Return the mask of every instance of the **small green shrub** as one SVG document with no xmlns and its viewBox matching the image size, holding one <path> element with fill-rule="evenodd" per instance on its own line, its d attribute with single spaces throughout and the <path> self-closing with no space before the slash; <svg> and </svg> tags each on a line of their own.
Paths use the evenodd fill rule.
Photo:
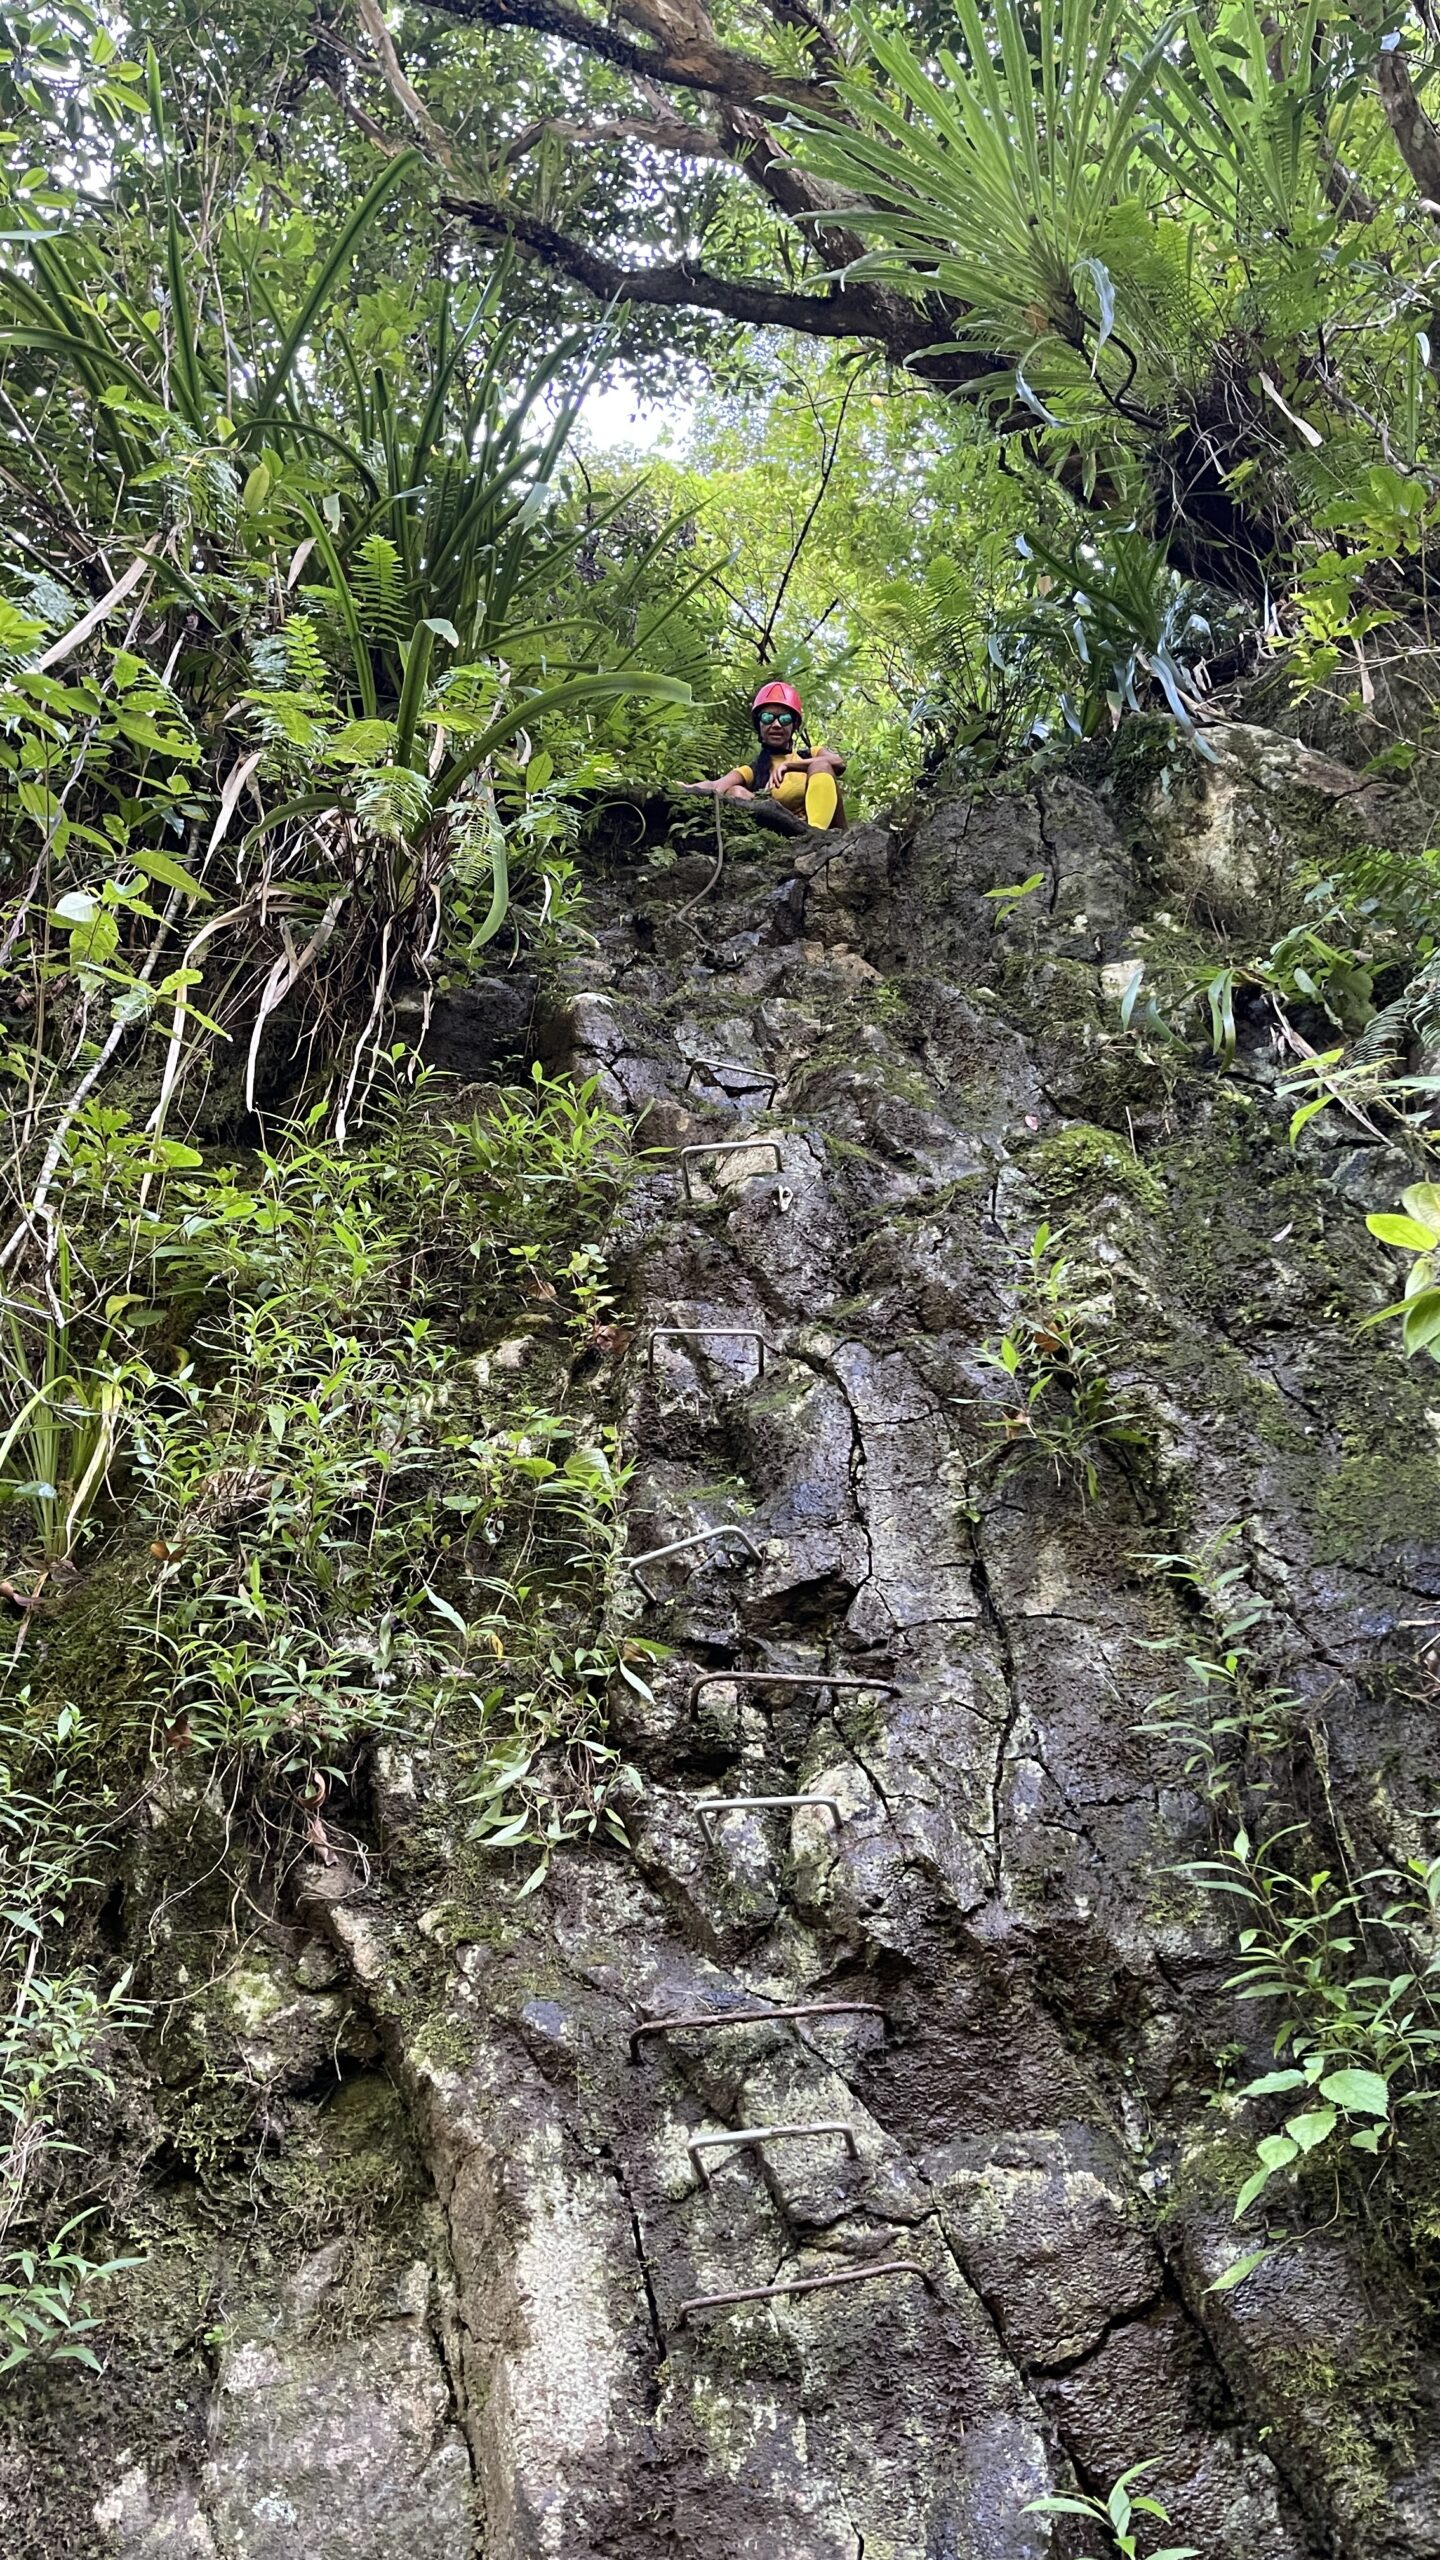
<svg viewBox="0 0 1440 2560">
<path fill-rule="evenodd" d="M 1118 1404 L 1097 1339 L 1094 1316 L 1077 1294 L 1076 1266 L 1063 1248 L 1064 1238 L 1043 1223 L 1033 1236 L 1014 1320 L 1004 1335 L 982 1347 L 981 1360 L 1000 1375 L 1014 1395 L 1000 1419 L 987 1425 L 1002 1441 L 997 1453 L 1001 1478 L 1033 1458 L 1049 1464 L 1057 1479 L 1077 1482 L 1090 1500 L 1098 1492 L 1098 1456 L 1144 1445 L 1148 1436 L 1137 1419 Z"/>
</svg>

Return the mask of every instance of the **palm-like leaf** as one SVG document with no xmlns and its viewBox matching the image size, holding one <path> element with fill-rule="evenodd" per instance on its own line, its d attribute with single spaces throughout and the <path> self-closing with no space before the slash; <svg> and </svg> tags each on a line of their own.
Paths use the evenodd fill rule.
<svg viewBox="0 0 1440 2560">
<path fill-rule="evenodd" d="M 1316 145 L 1325 113 L 1315 92 L 1316 44 L 1323 14 L 1320 0 L 1309 0 L 1283 25 L 1251 1 L 1228 15 L 1223 45 L 1208 32 L 1197 10 L 1186 19 L 1184 55 L 1163 54 L 1156 69 L 1161 125 L 1150 146 L 1158 165 L 1243 244 L 1258 233 L 1279 237 L 1329 217 Z"/>
<path fill-rule="evenodd" d="M 859 198 L 844 220 L 873 246 L 851 270 L 912 291 L 939 292 L 973 312 L 971 339 L 1013 359 L 1045 331 L 1079 347 L 1087 326 L 1077 289 L 1087 262 L 1098 260 L 1107 220 L 1135 177 L 1161 46 L 1158 38 L 1132 63 L 1123 61 L 1123 43 L 1135 15 L 1127 0 L 1103 0 L 1090 11 L 1044 0 L 1032 14 L 1013 0 L 994 0 L 988 24 L 976 0 L 954 0 L 967 59 L 942 51 L 937 77 L 900 35 L 871 30 L 870 52 L 889 94 L 857 78 L 847 83 L 843 101 L 849 120 L 809 118 L 803 155 L 815 170 Z"/>
</svg>

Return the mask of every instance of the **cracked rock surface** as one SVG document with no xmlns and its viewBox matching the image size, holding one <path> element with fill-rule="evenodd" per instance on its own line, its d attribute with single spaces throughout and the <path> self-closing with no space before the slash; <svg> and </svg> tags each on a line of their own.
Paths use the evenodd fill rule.
<svg viewBox="0 0 1440 2560">
<path fill-rule="evenodd" d="M 633 1554 L 737 1523 L 756 1552 L 719 1537 L 657 1562 L 617 1605 L 667 1653 L 614 1707 L 628 1842 L 569 1847 L 523 1905 L 436 1868 L 444 1768 L 376 1782 L 377 1853 L 369 1872 L 314 1879 L 287 1962 L 323 1966 L 309 1991 L 284 1978 L 250 2035 L 317 2001 L 401 2103 L 414 2246 L 381 2276 L 361 2335 L 297 2330 L 293 2286 L 326 2287 L 323 2254 L 255 2315 L 164 2462 L 112 2411 L 92 2549 L 126 2560 L 185 2554 L 511 2560 L 1027 2560 L 1086 2547 L 1025 2502 L 1154 2457 L 1172 2532 L 1213 2560 L 1429 2560 L 1440 2553 L 1440 2368 L 1420 2246 L 1302 2202 L 1293 2244 L 1234 2292 L 1206 2290 L 1239 2251 L 1230 2204 L 1258 2126 L 1215 2092 L 1267 2067 L 1265 2025 L 1227 1994 L 1234 1932 L 1174 1871 L 1212 1838 L 1174 1749 L 1140 1729 L 1165 1676 L 1146 1646 L 1177 1629 L 1174 1598 L 1145 1561 L 1245 1521 L 1239 1556 L 1272 1621 L 1356 1866 L 1414 1851 L 1414 1809 L 1440 1801 L 1433 1717 L 1406 1629 L 1440 1589 L 1440 1475 L 1417 1381 L 1356 1317 L 1391 1293 L 1362 1221 L 1409 1177 L 1324 1126 L 1294 1155 L 1265 1042 L 1243 1045 L 1237 1075 L 1162 1075 L 1119 1036 L 1110 984 L 1130 923 L 1185 898 L 1242 915 L 1260 876 L 1333 825 L 1396 841 L 1404 806 L 1285 741 L 1246 731 L 1200 776 L 1155 747 L 1150 767 L 1047 775 L 826 841 L 773 839 L 737 821 L 719 886 L 698 906 L 709 857 L 662 867 L 594 825 L 590 953 L 543 1036 L 637 1122 L 646 1157 L 611 1244 L 631 1349 L 586 1390 L 623 1428 Z M 1069 1235 L 1118 1400 L 1146 1424 L 1137 1453 L 1101 1452 L 1094 1491 L 1044 1465 L 999 1465 L 997 1377 L 980 1355 L 1011 1319 L 1034 1232 L 1046 1220 Z M 1002 926 L 988 892 L 1038 873 L 1045 885 Z M 811 1798 L 714 1814 L 707 1839 L 699 1798 Z M 1405 1483 L 1383 1499 L 1374 1460 L 1383 1442 Z M 812 2288 L 726 2306 L 698 2301 L 777 2285 Z M 794 2006 L 822 2014 L 725 2023 L 727 2013 Z"/>
</svg>

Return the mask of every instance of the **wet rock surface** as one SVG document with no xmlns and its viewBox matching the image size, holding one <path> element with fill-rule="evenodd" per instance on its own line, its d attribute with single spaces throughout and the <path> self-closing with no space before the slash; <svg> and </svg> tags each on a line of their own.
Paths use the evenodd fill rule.
<svg viewBox="0 0 1440 2560">
<path fill-rule="evenodd" d="M 315 1987 L 256 1986 L 236 2027 L 275 2090 L 303 2092 L 323 2011 L 361 2020 L 408 2118 L 423 2237 L 352 2335 L 323 2336 L 324 2251 L 223 2352 L 201 2443 L 168 2465 L 116 2438 L 89 2547 L 115 2555 L 532 2560 L 736 2553 L 760 2560 L 1028 2560 L 1085 2546 L 1026 2500 L 1154 2457 L 1173 2531 L 1212 2560 L 1419 2560 L 1440 2550 L 1440 2368 L 1415 2269 L 1356 2225 L 1314 2232 L 1235 2292 L 1207 2290 L 1235 2254 L 1236 2108 L 1213 2093 L 1267 2065 L 1264 2028 L 1226 1994 L 1232 1933 L 1174 1870 L 1210 1840 L 1174 1752 L 1142 1732 L 1173 1607 L 1143 1559 L 1249 1521 L 1238 1555 L 1279 1626 L 1286 1675 L 1324 1730 L 1328 1780 L 1359 1864 L 1409 1850 L 1411 1809 L 1438 1801 L 1433 1709 L 1388 1671 L 1440 1577 L 1440 1475 L 1413 1380 L 1355 1321 L 1387 1282 L 1319 1143 L 1295 1158 L 1263 1054 L 1240 1081 L 1165 1079 L 1119 1038 L 1107 982 L 1128 925 L 1165 897 L 1251 898 L 1253 841 L 1236 810 L 1305 752 L 1249 733 L 1201 784 L 1199 852 L 1168 791 L 1054 774 L 821 844 L 737 831 L 715 891 L 700 852 L 652 871 L 634 827 L 596 836 L 591 953 L 564 992 L 574 1069 L 596 1074 L 651 1148 L 612 1245 L 631 1347 L 601 1381 L 631 1456 L 630 1552 L 739 1525 L 650 1568 L 653 1604 L 620 1577 L 617 1613 L 667 1650 L 614 1705 L 629 1843 L 570 1847 L 524 1904 L 437 1852 L 433 1779 L 376 1791 L 385 1851 L 302 1901 Z M 981 1352 L 1006 1324 L 1035 1229 L 1048 1218 L 1075 1238 L 1119 1399 L 1145 1418 L 1143 1451 L 1102 1453 L 1092 1493 L 1050 1467 L 997 1465 L 998 1388 Z M 1404 1454 L 1404 1498 L 1376 1499 L 1377 1436 Z M 1040 872 L 1045 886 L 1004 924 L 988 892 Z M 811 1798 L 715 1814 L 709 1838 L 696 1804 L 708 1796 Z M 1283 860 L 1291 805 L 1279 790 L 1265 859 Z M 1300 773 L 1310 826 L 1335 774 Z M 702 2298 L 848 2277 L 735 2305 Z"/>
</svg>

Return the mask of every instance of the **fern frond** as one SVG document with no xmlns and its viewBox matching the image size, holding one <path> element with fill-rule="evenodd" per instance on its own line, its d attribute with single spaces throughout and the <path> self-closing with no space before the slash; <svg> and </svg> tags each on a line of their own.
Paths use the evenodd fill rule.
<svg viewBox="0 0 1440 2560">
<path fill-rule="evenodd" d="M 367 536 L 357 547 L 349 567 L 350 581 L 366 640 L 373 645 L 396 646 L 409 638 L 414 621 L 399 549 L 388 537 L 377 533 Z"/>
<path fill-rule="evenodd" d="M 285 674 L 289 690 L 296 692 L 313 692 L 324 701 L 328 701 L 329 675 L 312 618 L 308 614 L 298 613 L 287 617 L 279 635 L 283 652 Z"/>
</svg>

